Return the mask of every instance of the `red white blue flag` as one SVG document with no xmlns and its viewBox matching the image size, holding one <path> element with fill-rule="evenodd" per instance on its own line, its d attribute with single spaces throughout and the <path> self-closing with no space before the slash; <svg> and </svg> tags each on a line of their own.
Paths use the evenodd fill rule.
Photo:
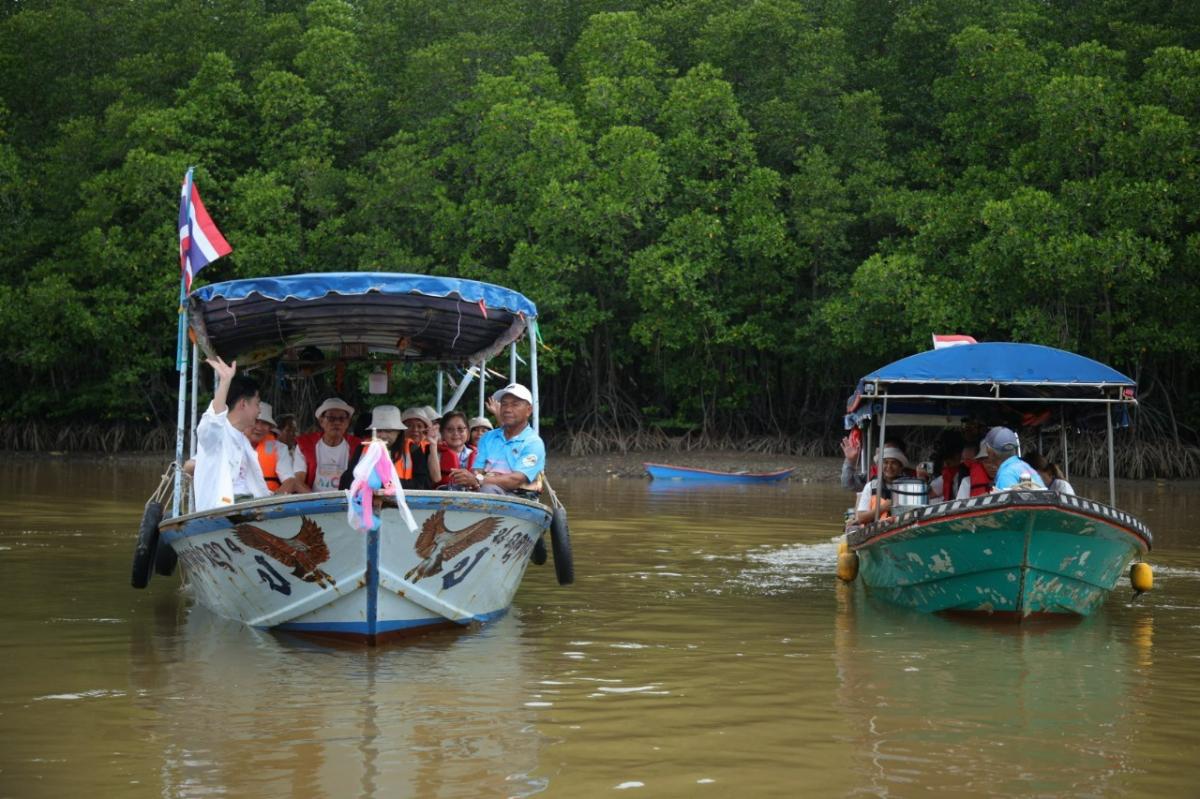
<svg viewBox="0 0 1200 799">
<path fill-rule="evenodd" d="M 965 335 L 946 335 L 932 334 L 933 346 L 935 350 L 960 345 L 976 344 L 977 342 L 973 337 Z"/>
<path fill-rule="evenodd" d="M 185 285 L 185 292 L 190 290 L 193 279 L 200 270 L 216 259 L 229 253 L 233 250 L 211 219 L 204 206 L 192 178 L 193 169 L 189 168 L 182 188 L 179 218 L 179 240 L 182 278 Z"/>
</svg>

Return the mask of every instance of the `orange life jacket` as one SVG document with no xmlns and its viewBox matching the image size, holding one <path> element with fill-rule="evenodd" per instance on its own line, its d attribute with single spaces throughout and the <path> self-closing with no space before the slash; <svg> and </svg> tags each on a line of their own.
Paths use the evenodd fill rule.
<svg viewBox="0 0 1200 799">
<path fill-rule="evenodd" d="M 278 450 L 274 448 L 268 448 L 268 442 L 276 441 L 276 437 L 272 434 L 268 434 L 256 447 L 257 456 L 265 480 L 269 488 L 273 490 L 278 489 L 282 484 L 277 472 Z"/>
<path fill-rule="evenodd" d="M 402 445 L 401 453 L 395 464 L 399 477 L 403 480 L 410 480 L 413 478 L 414 466 L 410 451 L 410 443 L 403 440 Z M 428 440 L 419 442 L 420 451 L 423 453 L 428 453 Z"/>
</svg>

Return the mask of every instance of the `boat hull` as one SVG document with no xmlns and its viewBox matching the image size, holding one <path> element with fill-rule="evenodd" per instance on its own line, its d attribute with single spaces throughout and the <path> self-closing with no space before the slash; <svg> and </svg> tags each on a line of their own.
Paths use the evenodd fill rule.
<svg viewBox="0 0 1200 799">
<path fill-rule="evenodd" d="M 550 524 L 551 510 L 536 502 L 516 498 L 458 492 L 407 492 L 406 500 L 419 528 L 415 533 L 406 527 L 393 498 L 385 502 L 378 531 L 359 532 L 349 524 L 346 495 L 340 492 L 262 499 L 162 522 L 162 537 L 176 549 L 184 583 L 198 602 L 219 615 L 257 627 L 360 639 L 369 643 L 438 626 L 490 621 L 507 611 L 525 571 L 534 544 Z"/>
<path fill-rule="evenodd" d="M 758 483 L 770 483 L 785 480 L 795 469 L 790 468 L 774 472 L 764 473 L 734 473 L 688 467 L 674 466 L 664 464 L 644 463 L 644 467 L 653 480 L 686 480 L 696 482 L 726 483 L 735 484 Z"/>
<path fill-rule="evenodd" d="M 849 532 L 846 541 L 859 558 L 859 575 L 870 591 L 890 602 L 924 612 L 954 611 L 1027 617 L 1033 614 L 1073 614 L 1086 616 L 1102 604 L 1135 557 L 1149 550 L 1152 536 L 1142 523 L 1128 514 L 1098 502 L 1055 492 L 1016 490 L 916 508 L 886 520 Z"/>
</svg>

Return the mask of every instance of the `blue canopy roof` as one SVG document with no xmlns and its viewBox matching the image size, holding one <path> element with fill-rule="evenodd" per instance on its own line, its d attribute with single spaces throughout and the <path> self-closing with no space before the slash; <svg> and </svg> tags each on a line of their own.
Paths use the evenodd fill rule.
<svg viewBox="0 0 1200 799">
<path fill-rule="evenodd" d="M 847 404 L 846 427 L 858 425 L 879 411 L 879 400 L 863 402 L 867 398 L 885 395 L 904 398 L 901 404 L 893 403 L 892 410 L 900 413 L 955 416 L 989 414 L 978 406 L 980 398 L 1010 404 L 1005 413 L 1031 412 L 1041 406 L 1074 401 L 1094 402 L 1100 400 L 1134 403 L 1136 384 L 1132 379 L 1103 364 L 1080 355 L 1041 345 L 1000 342 L 989 342 L 948 347 L 924 352 L 893 362 L 862 377 Z M 1090 412 L 1082 411 L 1071 416 L 1081 418 Z"/>
<path fill-rule="evenodd" d="M 901 383 L 934 384 L 957 383 L 1052 386 L 1058 385 L 1135 387 L 1134 381 L 1110 367 L 1080 355 L 1040 345 L 1002 342 L 990 342 L 955 346 L 923 352 L 891 363 L 865 376 L 859 385 L 869 382 L 882 384 Z"/>
<path fill-rule="evenodd" d="M 535 304 L 520 293 L 495 285 L 471 280 L 396 273 L 336 272 L 227 281 L 199 288 L 189 296 L 189 321 L 202 348 L 248 365 L 287 352 L 313 347 L 346 354 L 384 353 L 400 359 L 435 361 L 473 361 L 491 356 L 522 335 L 538 313 Z"/>
</svg>

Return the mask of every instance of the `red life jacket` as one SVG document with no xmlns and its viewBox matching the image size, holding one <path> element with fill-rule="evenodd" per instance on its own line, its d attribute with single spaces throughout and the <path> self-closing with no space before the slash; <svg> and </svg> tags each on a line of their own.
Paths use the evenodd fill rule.
<svg viewBox="0 0 1200 799">
<path fill-rule="evenodd" d="M 311 488 L 315 479 L 317 465 L 316 446 L 323 434 L 321 431 L 315 431 L 297 437 L 297 446 L 305 457 L 307 469 L 306 476 L 307 485 Z M 347 435 L 345 439 L 349 445 L 349 450 L 352 454 L 362 444 L 361 439 L 355 436 Z"/>
<path fill-rule="evenodd" d="M 974 459 L 968 459 L 963 461 L 961 469 L 966 470 L 963 474 L 964 479 L 970 479 L 971 488 L 970 493 L 971 497 L 979 496 L 990 492 L 992 485 L 992 480 L 980 462 Z"/>
<path fill-rule="evenodd" d="M 954 498 L 955 482 L 960 470 L 956 468 L 944 467 L 941 472 L 942 482 L 942 500 L 948 501 Z"/>
</svg>

